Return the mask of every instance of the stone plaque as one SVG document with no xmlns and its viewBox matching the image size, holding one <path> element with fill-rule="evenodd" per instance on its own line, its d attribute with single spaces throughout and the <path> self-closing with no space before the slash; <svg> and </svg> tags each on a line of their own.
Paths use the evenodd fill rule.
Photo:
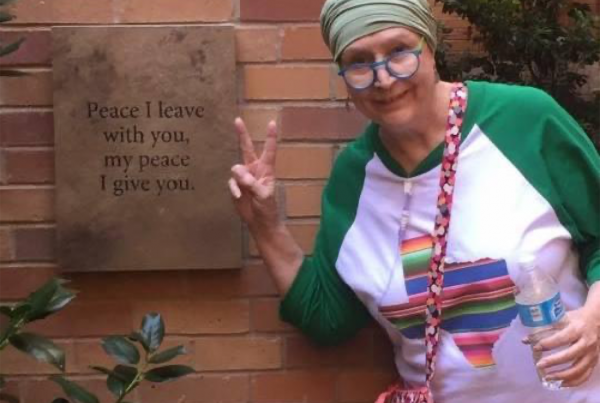
<svg viewBox="0 0 600 403">
<path fill-rule="evenodd" d="M 57 27 L 52 30 L 53 46 L 54 104 L 56 163 L 56 202 L 59 264 L 67 271 L 85 271 L 236 268 L 241 266 L 241 223 L 232 206 L 227 185 L 231 165 L 238 161 L 238 142 L 232 123 L 236 115 L 236 77 L 234 47 L 234 31 L 232 26 L 97 26 L 93 27 Z"/>
</svg>

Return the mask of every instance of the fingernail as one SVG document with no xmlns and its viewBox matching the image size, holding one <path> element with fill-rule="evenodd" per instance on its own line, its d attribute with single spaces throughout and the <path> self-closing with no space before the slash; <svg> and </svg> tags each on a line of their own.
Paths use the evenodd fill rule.
<svg viewBox="0 0 600 403">
<path fill-rule="evenodd" d="M 522 343 L 527 345 L 531 344 L 531 343 L 528 337 L 524 337 L 521 341 Z"/>
<path fill-rule="evenodd" d="M 533 348 L 534 351 L 539 352 L 543 351 L 542 345 L 541 347 L 538 343 L 538 345 L 535 345 Z"/>
</svg>

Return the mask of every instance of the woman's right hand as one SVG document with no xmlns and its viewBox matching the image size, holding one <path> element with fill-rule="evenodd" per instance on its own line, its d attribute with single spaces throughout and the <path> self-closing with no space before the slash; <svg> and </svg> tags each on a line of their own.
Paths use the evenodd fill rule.
<svg viewBox="0 0 600 403">
<path fill-rule="evenodd" d="M 229 181 L 229 186 L 235 206 L 243 221 L 249 225 L 250 230 L 264 228 L 274 228 L 280 224 L 275 192 L 275 166 L 277 142 L 276 124 L 272 120 L 267 127 L 267 136 L 261 156 L 257 157 L 251 137 L 242 119 L 238 117 L 234 123 L 239 136 L 240 146 L 242 153 L 243 163 L 234 165 L 231 169 L 232 175 Z"/>
</svg>

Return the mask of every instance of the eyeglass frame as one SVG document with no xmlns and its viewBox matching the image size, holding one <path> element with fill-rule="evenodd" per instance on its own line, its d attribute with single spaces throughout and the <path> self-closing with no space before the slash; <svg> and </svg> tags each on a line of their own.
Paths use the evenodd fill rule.
<svg viewBox="0 0 600 403">
<path fill-rule="evenodd" d="M 377 67 L 384 65 L 389 75 L 397 79 L 404 80 L 408 79 L 414 75 L 418 70 L 420 66 L 420 55 L 422 54 L 425 38 L 421 37 L 418 45 L 414 49 L 408 50 L 404 50 L 397 52 L 393 52 L 382 60 L 371 63 L 354 63 L 342 69 L 337 74 L 342 77 L 347 85 L 357 91 L 362 91 L 371 88 L 377 80 Z M 391 59 L 402 54 L 414 54 L 417 59 L 417 65 L 414 71 L 410 75 L 402 76 L 394 73 L 389 66 Z M 348 82 L 345 75 L 348 70 L 359 68 L 361 67 L 369 67 L 373 73 L 373 79 L 366 87 L 355 87 Z"/>
</svg>

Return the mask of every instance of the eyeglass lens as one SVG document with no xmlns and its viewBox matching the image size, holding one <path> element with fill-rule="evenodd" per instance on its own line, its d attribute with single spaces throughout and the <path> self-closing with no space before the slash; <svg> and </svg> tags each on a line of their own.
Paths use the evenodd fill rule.
<svg viewBox="0 0 600 403">
<path fill-rule="evenodd" d="M 397 78 L 405 78 L 414 74 L 419 64 L 417 55 L 413 53 L 408 53 L 403 52 L 391 55 L 387 61 L 387 69 L 390 74 Z M 369 65 L 362 65 L 348 68 L 345 73 L 345 79 L 350 86 L 359 89 L 368 87 L 374 82 L 374 69 Z"/>
</svg>

